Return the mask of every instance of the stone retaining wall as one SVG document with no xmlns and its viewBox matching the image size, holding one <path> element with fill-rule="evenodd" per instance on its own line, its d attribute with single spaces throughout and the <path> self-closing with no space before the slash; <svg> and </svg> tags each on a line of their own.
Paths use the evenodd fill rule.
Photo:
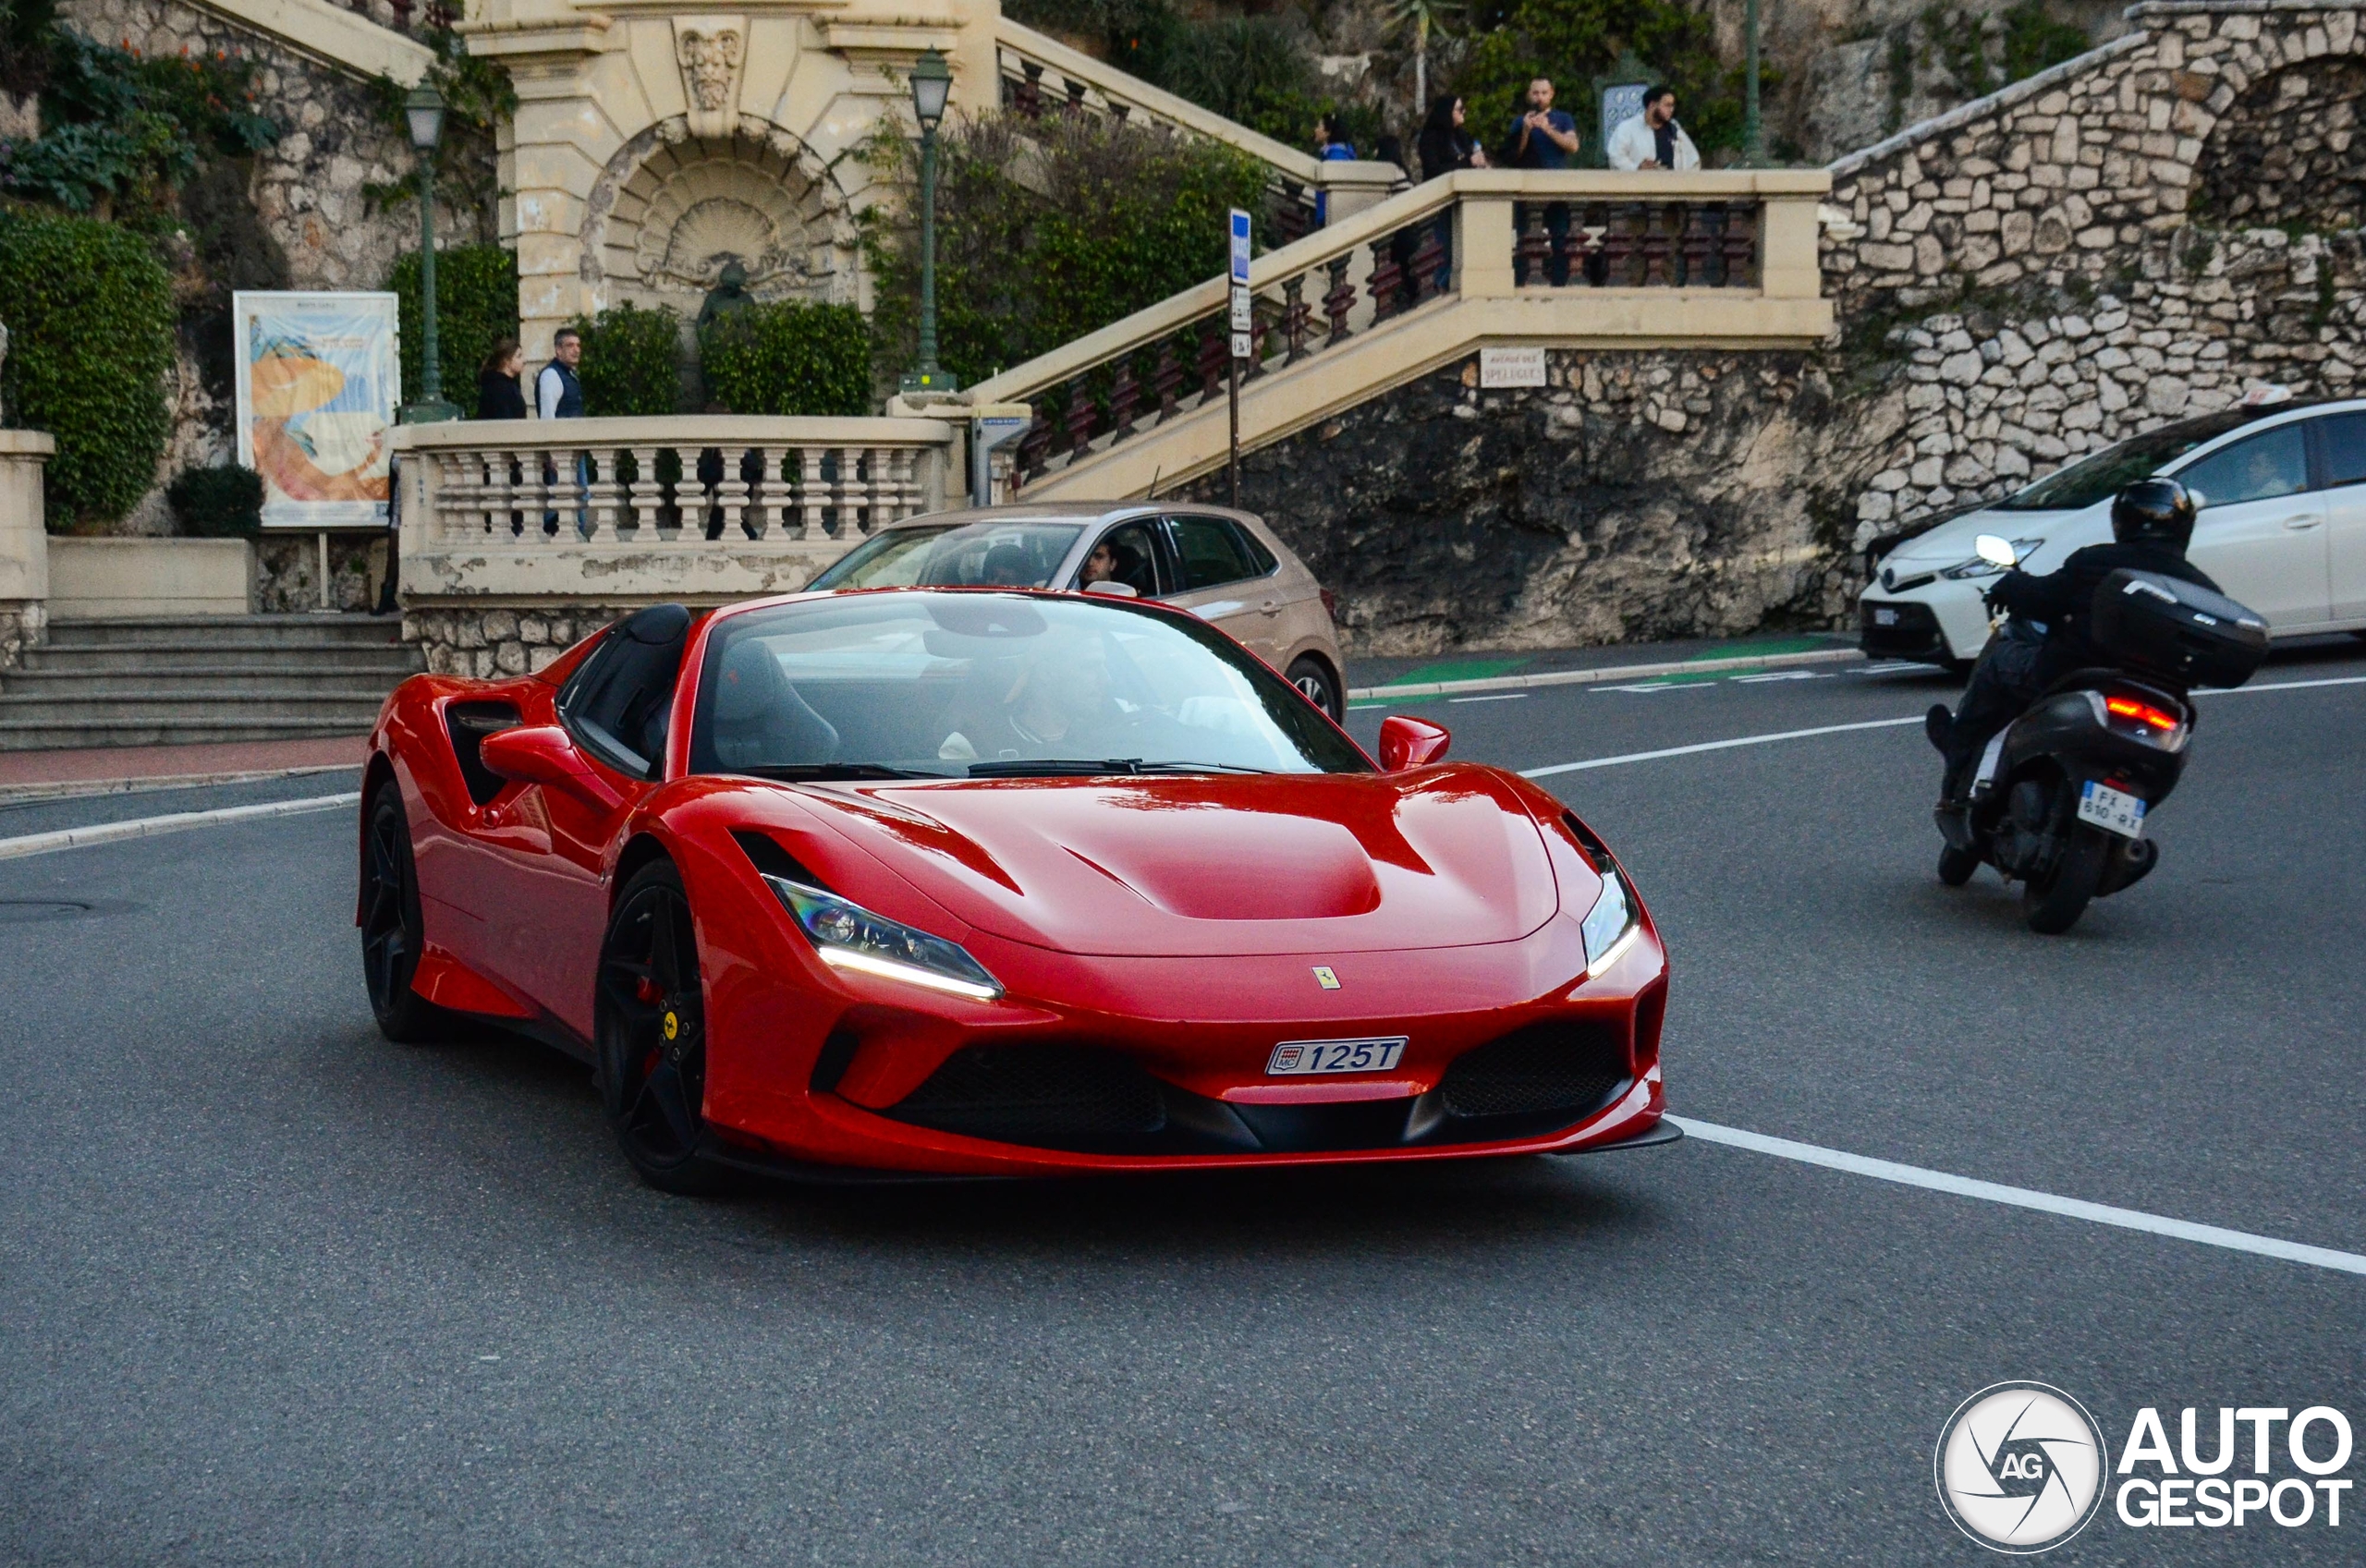
<svg viewBox="0 0 2366 1568">
<path fill-rule="evenodd" d="M 2366 143 L 2349 136 L 2365 76 L 2358 7 L 2269 0 L 2138 6 L 2137 30 L 2104 48 L 1836 163 L 1823 268 L 1860 381 L 1884 364 L 1902 386 L 1908 422 L 1857 498 L 1858 546 L 1970 501 L 1994 497 L 2071 457 L 2176 417 L 2222 407 L 2271 383 L 2305 396 L 2352 391 L 2360 367 L 2358 224 L 2366 216 Z"/>
<path fill-rule="evenodd" d="M 1823 355 L 1795 352 L 1553 350 L 1544 388 L 1480 391 L 1475 359 L 1440 371 L 1243 459 L 1242 505 L 1263 516 L 1339 599 L 1338 628 L 1353 654 L 1421 654 L 1457 646 L 1532 648 L 1741 633 L 1769 626 L 1825 626 L 1846 614 L 1851 580 L 1848 476 L 1877 459 L 1901 427 L 1897 398 L 1841 402 Z M 1222 472 L 1185 488 L 1198 500 L 1219 503 L 1226 491 Z"/>
<path fill-rule="evenodd" d="M 646 604 L 570 605 L 548 609 L 494 608 L 443 609 L 406 613 L 403 623 L 402 640 L 421 647 L 429 672 L 482 677 L 514 675 L 542 670 L 583 637 Z"/>
</svg>

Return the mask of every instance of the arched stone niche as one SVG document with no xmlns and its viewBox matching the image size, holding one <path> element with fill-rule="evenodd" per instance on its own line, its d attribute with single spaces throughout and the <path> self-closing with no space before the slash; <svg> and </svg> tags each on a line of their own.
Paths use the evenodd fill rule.
<svg viewBox="0 0 2366 1568">
<path fill-rule="evenodd" d="M 747 272 L 749 292 L 760 299 L 800 298 L 850 304 L 858 298 L 857 232 L 843 191 L 829 170 L 794 134 L 744 115 L 729 136 L 694 137 L 681 115 L 663 122 L 629 140 L 607 162 L 587 204 L 581 237 L 581 277 L 608 303 L 665 304 L 692 315 L 727 261 L 737 260 Z"/>
<path fill-rule="evenodd" d="M 2361 102 L 2366 100 L 2366 60 L 2325 56 L 2286 67 L 2251 83 L 2227 107 L 2203 145 L 2189 211 L 2205 224 L 2243 228 L 2297 225 L 2318 230 L 2348 229 L 2366 224 L 2366 128 L 2361 128 Z"/>
</svg>

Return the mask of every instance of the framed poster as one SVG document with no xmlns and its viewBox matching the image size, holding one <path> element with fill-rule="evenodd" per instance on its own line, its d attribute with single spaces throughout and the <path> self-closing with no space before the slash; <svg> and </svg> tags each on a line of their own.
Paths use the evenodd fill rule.
<svg viewBox="0 0 2366 1568">
<path fill-rule="evenodd" d="M 400 400 L 396 296 L 391 292 L 235 292 L 234 346 L 238 460 L 260 473 L 263 483 L 262 525 L 266 529 L 313 530 L 387 526 L 390 491 L 387 435 Z"/>
</svg>

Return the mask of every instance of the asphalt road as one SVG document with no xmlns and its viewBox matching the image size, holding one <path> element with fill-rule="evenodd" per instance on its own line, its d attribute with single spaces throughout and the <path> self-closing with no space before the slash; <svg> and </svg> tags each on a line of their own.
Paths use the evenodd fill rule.
<svg viewBox="0 0 2366 1568">
<path fill-rule="evenodd" d="M 1959 1401 L 1999 1380 L 2043 1380 L 2084 1402 L 2118 1453 L 2139 1407 L 2201 1407 L 2206 1452 L 2217 1406 L 2336 1406 L 2366 1428 L 2366 1277 L 1884 1182 L 1700 1140 L 1614 1157 L 1356 1173 L 868 1192 L 769 1190 L 699 1204 L 640 1187 L 609 1146 L 586 1074 L 542 1048 L 496 1039 L 406 1050 L 375 1035 L 357 972 L 348 814 L 339 811 L 0 862 L 0 899 L 91 903 L 81 918 L 0 922 L 0 1560 L 29 1563 L 1971 1562 L 1992 1561 L 1943 1517 L 1932 1487 L 1933 1442 Z M 2211 696 L 2185 786 L 2153 819 L 2163 867 L 2060 940 L 2031 937 L 1993 876 L 1951 893 L 1933 880 L 1935 760 L 1913 726 L 1866 729 L 1562 773 L 1547 781 L 1622 851 L 1675 954 L 1665 1069 L 1677 1114 L 1962 1175 L 2350 1252 L 2364 1252 L 2366 683 Z M 1413 707 L 1454 727 L 1457 754 L 1526 768 L 1920 712 L 1945 685 L 1895 671 L 1597 687 Z M 2105 1513 L 2051 1562 L 2357 1562 L 2365 1501 L 2340 1526 L 2131 1529 Z M 2366 650 L 2344 643 L 2281 658 L 2257 684 L 2366 677 Z"/>
</svg>

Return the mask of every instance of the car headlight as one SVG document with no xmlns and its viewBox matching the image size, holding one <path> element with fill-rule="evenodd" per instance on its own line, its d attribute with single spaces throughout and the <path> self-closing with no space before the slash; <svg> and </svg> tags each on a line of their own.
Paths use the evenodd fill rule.
<svg viewBox="0 0 2366 1568">
<path fill-rule="evenodd" d="M 1581 934 L 1588 959 L 1588 975 L 1603 974 L 1640 935 L 1640 907 L 1616 867 L 1605 858 L 1601 861 L 1602 886 L 1595 902 L 1581 923 Z"/>
<path fill-rule="evenodd" d="M 877 975 L 981 1001 L 995 1000 L 1004 993 L 1001 984 L 959 944 L 903 925 L 824 891 L 766 873 L 762 878 L 824 962 L 835 967 Z"/>
<path fill-rule="evenodd" d="M 1939 575 L 1954 581 L 1999 576 L 2006 569 L 1976 556 L 1970 560 L 1943 570 Z M 2017 559 L 2025 560 L 2044 542 L 2043 538 L 2015 539 L 2011 541 Z"/>
</svg>

